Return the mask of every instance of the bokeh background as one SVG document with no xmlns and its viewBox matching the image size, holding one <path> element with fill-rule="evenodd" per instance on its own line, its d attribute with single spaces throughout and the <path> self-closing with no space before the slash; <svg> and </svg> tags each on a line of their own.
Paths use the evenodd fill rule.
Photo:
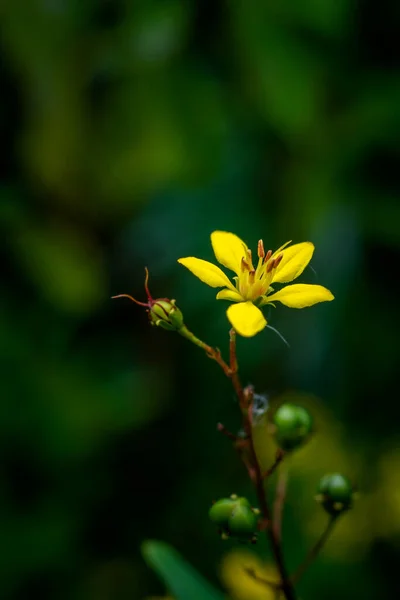
<svg viewBox="0 0 400 600">
<path fill-rule="evenodd" d="M 231 389 L 216 365 L 178 335 L 149 327 L 144 311 L 127 300 L 110 301 L 110 295 L 127 292 L 143 300 L 144 265 L 149 267 L 152 294 L 177 298 L 188 325 L 209 343 L 227 350 L 226 304 L 175 261 L 186 254 L 213 259 L 208 235 L 216 228 L 235 232 L 254 247 L 261 236 L 268 248 L 309 239 L 317 245 L 312 267 L 303 274 L 302 281 L 327 285 L 337 300 L 301 312 L 281 307 L 270 314 L 271 323 L 290 342 L 290 349 L 269 329 L 251 340 L 238 340 L 242 377 L 268 396 L 272 405 L 288 398 L 312 409 L 318 433 L 293 461 L 285 514 L 284 543 L 289 565 L 295 567 L 324 526 L 325 516 L 313 500 L 318 480 L 325 472 L 343 470 L 360 489 L 355 509 L 343 518 L 326 549 L 298 588 L 303 599 L 371 599 L 397 596 L 400 537 L 400 449 L 396 321 L 398 305 L 394 292 L 399 261 L 400 55 L 398 40 L 400 9 L 396 1 L 348 0 L 19 0 L 2 3 L 0 83 L 1 179 L 0 195 L 1 253 L 4 279 L 1 298 L 0 538 L 1 598 L 134 600 L 167 593 L 162 583 L 144 561 L 139 548 L 146 538 L 161 539 L 176 547 L 204 576 L 239 600 L 268 597 L 242 572 L 243 561 L 270 560 L 265 540 L 250 548 L 220 541 L 206 515 L 212 499 L 235 492 L 256 498 L 227 440 L 215 432 L 218 420 L 237 430 L 240 419 Z M 257 431 L 260 455 L 267 464 L 271 446 L 261 422 Z"/>
</svg>

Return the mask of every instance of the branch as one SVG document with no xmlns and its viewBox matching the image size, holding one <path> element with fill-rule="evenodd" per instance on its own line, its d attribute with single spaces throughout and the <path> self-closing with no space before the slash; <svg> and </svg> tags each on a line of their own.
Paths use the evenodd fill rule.
<svg viewBox="0 0 400 600">
<path fill-rule="evenodd" d="M 315 544 L 310 550 L 304 560 L 290 577 L 291 582 L 294 583 L 298 582 L 322 549 L 330 535 L 338 519 L 338 515 L 332 515 L 329 520 L 327 525 L 322 534 Z"/>
<path fill-rule="evenodd" d="M 275 500 L 274 504 L 273 511 L 272 527 L 274 531 L 274 534 L 279 543 L 281 542 L 282 532 L 282 519 L 284 504 L 286 496 L 287 484 L 288 478 L 288 474 L 287 470 L 281 472 L 277 482 Z"/>
<path fill-rule="evenodd" d="M 252 470 L 251 477 L 254 483 L 261 512 L 264 519 L 267 523 L 271 523 L 271 514 L 264 486 L 264 478 L 259 464 L 254 445 L 251 416 L 253 397 L 253 388 L 247 387 L 245 393 L 242 387 L 237 371 L 236 344 L 236 335 L 232 329 L 230 332 L 230 347 L 231 367 L 236 365 L 236 372 L 233 373 L 232 378 L 233 384 L 241 406 L 243 417 L 243 427 L 248 439 L 248 449 L 250 462 Z M 280 586 L 286 600 L 296 600 L 295 591 L 288 575 L 279 538 L 277 538 L 273 527 L 268 527 L 266 531 L 280 576 L 281 582 Z"/>
<path fill-rule="evenodd" d="M 282 461 L 285 456 L 285 452 L 282 449 L 278 448 L 276 455 L 275 461 L 269 469 L 263 473 L 263 479 L 266 479 L 272 475 Z"/>
</svg>

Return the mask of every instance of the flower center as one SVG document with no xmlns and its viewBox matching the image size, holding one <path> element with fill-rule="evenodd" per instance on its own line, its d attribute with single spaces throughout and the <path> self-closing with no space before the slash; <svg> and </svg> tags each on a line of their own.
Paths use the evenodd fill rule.
<svg viewBox="0 0 400 600">
<path fill-rule="evenodd" d="M 253 267 L 251 250 L 246 250 L 246 255 L 242 257 L 241 264 L 241 272 L 237 280 L 237 288 L 244 300 L 254 301 L 266 294 L 268 290 L 273 277 L 273 273 L 280 263 L 283 257 L 283 253 L 273 257 L 272 249 L 265 253 L 263 241 L 259 240 L 257 249 L 258 259 L 257 269 Z"/>
</svg>

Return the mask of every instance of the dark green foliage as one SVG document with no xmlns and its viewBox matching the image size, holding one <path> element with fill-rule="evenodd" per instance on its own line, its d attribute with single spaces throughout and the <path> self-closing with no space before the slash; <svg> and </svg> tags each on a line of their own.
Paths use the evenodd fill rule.
<svg viewBox="0 0 400 600">
<path fill-rule="evenodd" d="M 229 443 L 214 430 L 220 420 L 233 430 L 240 425 L 231 389 L 213 361 L 179 335 L 150 326 L 144 308 L 109 297 L 125 292 L 144 302 L 143 275 L 148 266 L 152 296 L 175 298 L 190 330 L 227 354 L 226 302 L 214 300 L 216 291 L 197 281 L 175 261 L 185 255 L 213 259 L 209 235 L 215 228 L 236 232 L 255 250 L 258 238 L 273 250 L 288 240 L 315 242 L 315 257 L 300 282 L 320 282 L 334 292 L 335 302 L 300 311 L 272 307 L 267 319 L 290 342 L 290 351 L 271 330 L 238 344 L 241 377 L 277 403 L 282 392 L 296 389 L 329 414 L 328 425 L 315 435 L 330 437 L 323 451 L 323 471 L 356 472 L 366 499 L 360 498 L 360 522 L 351 521 L 357 509 L 345 516 L 336 533 L 340 550 L 324 549 L 324 557 L 299 587 L 299 596 L 308 600 L 348 600 L 393 597 L 390 587 L 397 585 L 399 518 L 396 508 L 400 406 L 398 399 L 398 299 L 394 293 L 399 265 L 399 163 L 400 94 L 397 2 L 355 3 L 348 0 L 245 1 L 125 0 L 4 0 L 0 12 L 1 48 L 0 75 L 0 211 L 2 275 L 0 334 L 1 393 L 0 410 L 1 599 L 136 600 L 165 591 L 141 557 L 140 544 L 149 537 L 167 540 L 216 586 L 221 555 L 231 544 L 220 544 L 206 514 L 210 501 L 235 488 L 255 502 L 249 481 Z M 312 519 L 322 511 L 307 512 L 315 485 L 315 470 L 303 468 L 292 473 L 285 507 L 284 544 L 290 566 L 298 564 L 317 534 Z M 261 534 L 256 550 L 265 558 L 269 551 Z M 312 451 L 314 440 L 291 459 Z M 335 463 L 343 455 L 346 465 Z"/>
</svg>

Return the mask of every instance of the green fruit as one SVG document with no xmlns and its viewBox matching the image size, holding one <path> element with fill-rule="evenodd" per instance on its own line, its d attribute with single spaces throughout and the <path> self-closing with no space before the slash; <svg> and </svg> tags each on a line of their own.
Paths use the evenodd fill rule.
<svg viewBox="0 0 400 600">
<path fill-rule="evenodd" d="M 337 515 L 351 508 L 353 499 L 353 490 L 350 482 L 344 475 L 337 473 L 325 475 L 319 482 L 317 499 L 328 513 L 332 515 Z"/>
<path fill-rule="evenodd" d="M 252 541 L 256 539 L 257 524 L 259 511 L 252 508 L 247 498 L 238 496 L 233 494 L 230 498 L 223 498 L 215 502 L 209 510 L 209 519 L 218 526 L 222 535 L 223 539 L 233 536 L 245 541 Z"/>
<path fill-rule="evenodd" d="M 239 538 L 252 539 L 257 529 L 258 518 L 257 517 L 251 508 L 242 504 L 238 504 L 234 509 L 228 521 L 228 529 L 231 535 Z"/>
<path fill-rule="evenodd" d="M 234 509 L 237 504 L 237 499 L 234 500 L 230 498 L 224 498 L 215 502 L 211 507 L 209 511 L 209 517 L 211 521 L 221 527 L 226 528 L 228 524 L 229 519 Z"/>
<path fill-rule="evenodd" d="M 290 404 L 283 404 L 276 412 L 273 419 L 274 424 L 276 428 L 275 433 L 275 439 L 280 448 L 286 451 L 294 450 L 306 442 L 312 430 L 312 418 L 310 414 L 305 408 Z"/>
</svg>

